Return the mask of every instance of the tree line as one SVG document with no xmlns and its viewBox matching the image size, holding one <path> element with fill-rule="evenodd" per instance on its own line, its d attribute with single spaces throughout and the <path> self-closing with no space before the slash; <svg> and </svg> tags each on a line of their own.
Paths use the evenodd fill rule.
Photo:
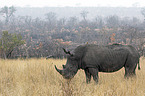
<svg viewBox="0 0 145 96">
<path fill-rule="evenodd" d="M 27 58 L 36 57 L 38 58 L 43 57 L 52 56 L 55 58 L 61 58 L 65 57 L 65 55 L 62 49 L 63 48 L 70 50 L 74 49 L 77 46 L 81 44 L 92 44 L 105 45 L 113 43 L 130 44 L 134 46 L 143 54 L 144 50 L 145 38 L 145 23 L 144 21 L 140 21 L 139 19 L 135 17 L 131 18 L 125 17 L 121 17 L 114 15 L 105 17 L 99 16 L 96 12 L 96 16 L 97 17 L 92 20 L 87 19 L 89 12 L 85 11 L 85 10 L 80 13 L 80 14 L 82 18 L 80 21 L 77 17 L 78 16 L 67 18 L 57 18 L 58 14 L 51 12 L 44 14 L 46 18 L 43 21 L 41 18 L 37 18 L 33 19 L 32 18 L 31 16 L 21 16 L 15 17 L 16 8 L 12 6 L 10 7 L 4 6 L 6 7 L 1 8 L 0 12 L 3 17 L 0 21 L 0 57 L 3 58 Z M 140 12 L 145 16 L 145 11 L 144 9 Z"/>
</svg>

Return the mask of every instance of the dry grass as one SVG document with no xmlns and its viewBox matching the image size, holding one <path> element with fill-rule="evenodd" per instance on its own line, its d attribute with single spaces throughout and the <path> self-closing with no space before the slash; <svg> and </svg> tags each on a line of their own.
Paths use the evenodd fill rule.
<svg viewBox="0 0 145 96">
<path fill-rule="evenodd" d="M 124 69 L 121 70 L 115 73 L 110 73 L 112 74 L 106 73 L 99 73 L 99 82 L 97 86 L 93 80 L 92 79 L 90 84 L 86 84 L 85 81 L 85 75 L 83 71 L 82 70 L 78 71 L 77 75 L 70 81 L 68 81 L 64 79 L 55 71 L 54 66 L 55 65 L 59 66 L 58 67 L 58 68 L 62 68 L 61 64 L 65 64 L 66 60 L 60 60 L 48 59 L 48 60 L 41 58 L 43 59 L 37 59 L 19 60 L 21 59 L 15 60 L 0 60 L 0 96 L 145 96 L 145 64 L 144 66 L 145 60 L 141 60 L 140 64 L 141 68 L 140 72 L 137 68 L 136 72 L 137 74 L 136 78 L 126 79 L 124 79 Z"/>
</svg>

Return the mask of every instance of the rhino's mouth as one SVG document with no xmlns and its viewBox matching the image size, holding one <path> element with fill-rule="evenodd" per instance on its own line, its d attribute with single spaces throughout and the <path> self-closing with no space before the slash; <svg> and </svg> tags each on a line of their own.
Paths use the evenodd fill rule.
<svg viewBox="0 0 145 96">
<path fill-rule="evenodd" d="M 67 79 L 71 79 L 75 76 L 68 74 L 66 75 L 64 75 L 63 78 Z"/>
<path fill-rule="evenodd" d="M 69 73 L 71 72 L 66 72 L 66 68 L 63 68 L 63 70 L 58 69 L 55 65 L 55 67 L 56 71 L 60 73 L 63 77 L 63 78 L 67 79 L 71 79 L 75 76 L 72 74 Z"/>
</svg>

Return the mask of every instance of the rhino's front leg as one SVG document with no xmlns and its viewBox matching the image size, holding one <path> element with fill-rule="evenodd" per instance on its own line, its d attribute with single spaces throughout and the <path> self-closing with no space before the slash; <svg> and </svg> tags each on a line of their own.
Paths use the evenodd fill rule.
<svg viewBox="0 0 145 96">
<path fill-rule="evenodd" d="M 90 83 L 91 79 L 91 74 L 89 73 L 89 69 L 87 68 L 83 71 L 85 71 L 86 78 L 86 82 L 87 84 Z"/>
<path fill-rule="evenodd" d="M 89 73 L 93 76 L 93 78 L 97 85 L 98 81 L 98 69 L 94 68 L 87 68 L 89 69 Z"/>
</svg>

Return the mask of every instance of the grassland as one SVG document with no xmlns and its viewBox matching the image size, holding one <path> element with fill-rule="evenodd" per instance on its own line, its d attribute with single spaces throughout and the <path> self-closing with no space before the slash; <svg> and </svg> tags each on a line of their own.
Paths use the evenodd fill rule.
<svg viewBox="0 0 145 96">
<path fill-rule="evenodd" d="M 0 60 L 0 96 L 145 96 L 145 60 L 140 59 L 141 70 L 136 69 L 136 74 L 137 74 L 136 78 L 124 79 L 124 68 L 119 71 L 114 73 L 99 73 L 99 82 L 97 86 L 93 80 L 92 79 L 90 84 L 86 84 L 85 79 L 85 75 L 83 71 L 84 70 L 79 70 L 75 77 L 71 80 L 72 81 L 63 79 L 63 77 L 58 74 L 54 68 L 54 64 L 58 66 L 58 68 L 62 68 L 61 64 L 65 64 L 66 60 L 66 59 L 62 60 L 58 60 L 50 59 L 47 60 L 43 58 L 39 59 L 29 59 L 23 60 L 19 59 L 15 60 Z"/>
</svg>

